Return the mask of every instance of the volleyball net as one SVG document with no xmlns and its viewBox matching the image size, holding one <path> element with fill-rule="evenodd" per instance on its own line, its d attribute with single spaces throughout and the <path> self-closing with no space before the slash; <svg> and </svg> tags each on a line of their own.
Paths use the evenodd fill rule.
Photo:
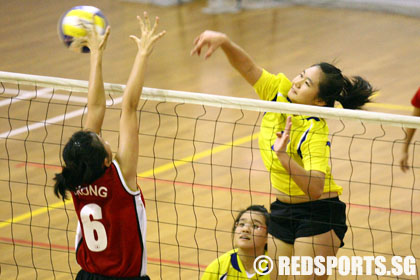
<svg viewBox="0 0 420 280">
<path fill-rule="evenodd" d="M 148 274 L 155 279 L 199 279 L 210 262 L 233 248 L 232 227 L 237 213 L 252 204 L 269 206 L 275 198 L 268 172 L 262 162 L 257 138 L 264 112 L 299 114 L 323 118 L 328 120 L 331 146 L 330 162 L 334 179 L 344 190 L 341 200 L 347 204 L 347 223 L 349 229 L 338 256 L 412 256 L 420 263 L 420 184 L 418 178 L 420 174 L 419 143 L 414 140 L 410 147 L 410 169 L 406 174 L 400 170 L 399 159 L 406 133 L 404 128 L 420 128 L 420 122 L 414 117 L 372 112 L 275 103 L 257 100 L 196 93 L 144 88 L 139 108 L 140 141 L 138 181 L 145 197 L 148 220 L 147 242 L 148 258 Z M 0 276 L 4 279 L 71 279 L 78 271 L 74 249 L 74 240 L 77 218 L 71 201 L 62 202 L 53 195 L 53 178 L 63 164 L 61 156 L 63 146 L 74 132 L 81 129 L 87 102 L 87 82 L 83 81 L 0 72 L 0 185 Z M 106 84 L 107 108 L 102 133 L 115 152 L 118 145 L 120 107 L 124 85 Z M 399 279 L 418 279 L 419 267 L 418 263 L 416 276 L 400 276 Z M 396 278 L 385 275 L 374 279 Z M 329 279 L 341 279 L 338 274 Z"/>
</svg>

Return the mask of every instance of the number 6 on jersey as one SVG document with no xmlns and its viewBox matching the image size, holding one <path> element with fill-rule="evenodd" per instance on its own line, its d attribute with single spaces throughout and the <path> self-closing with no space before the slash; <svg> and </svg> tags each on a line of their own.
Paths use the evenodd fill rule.
<svg viewBox="0 0 420 280">
<path fill-rule="evenodd" d="M 106 249 L 107 245 L 107 236 L 105 228 L 101 222 L 96 221 L 102 219 L 102 211 L 100 207 L 96 204 L 91 203 L 84 206 L 81 211 L 80 214 L 85 240 L 88 247 L 90 251 L 96 252 L 100 252 Z M 90 216 L 92 216 L 93 220 L 90 219 Z M 95 231 L 97 237 L 95 239 Z"/>
</svg>

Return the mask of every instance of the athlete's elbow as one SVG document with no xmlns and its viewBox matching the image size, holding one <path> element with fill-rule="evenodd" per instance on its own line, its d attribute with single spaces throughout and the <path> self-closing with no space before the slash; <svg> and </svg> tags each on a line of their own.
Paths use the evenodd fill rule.
<svg viewBox="0 0 420 280">
<path fill-rule="evenodd" d="M 316 200 L 320 199 L 324 191 L 324 180 L 318 179 L 314 180 L 313 180 L 309 188 L 309 194 L 310 200 Z"/>
<path fill-rule="evenodd" d="M 310 191 L 309 196 L 310 200 L 319 200 L 321 197 L 323 193 L 323 190 L 319 190 L 318 187 L 316 190 Z"/>
<path fill-rule="evenodd" d="M 137 101 L 128 100 L 122 104 L 122 108 L 121 108 L 123 112 L 131 112 L 129 113 L 135 112 L 137 111 L 138 103 Z"/>
</svg>

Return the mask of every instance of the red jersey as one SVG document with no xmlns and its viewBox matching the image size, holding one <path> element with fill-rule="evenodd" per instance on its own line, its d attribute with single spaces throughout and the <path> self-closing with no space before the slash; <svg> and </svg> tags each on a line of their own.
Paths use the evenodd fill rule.
<svg viewBox="0 0 420 280">
<path fill-rule="evenodd" d="M 416 93 L 413 97 L 411 101 L 411 103 L 414 107 L 419 108 L 420 108 L 420 88 L 419 88 Z"/>
<path fill-rule="evenodd" d="M 80 186 L 76 191 L 71 193 L 78 218 L 78 223 L 76 237 L 76 258 L 78 263 L 85 271 L 106 276 L 123 277 L 132 277 L 145 276 L 147 259 L 146 254 L 146 215 L 144 199 L 140 190 L 134 192 L 130 190 L 124 180 L 118 163 L 114 160 L 103 176 L 98 179 L 91 184 Z"/>
</svg>

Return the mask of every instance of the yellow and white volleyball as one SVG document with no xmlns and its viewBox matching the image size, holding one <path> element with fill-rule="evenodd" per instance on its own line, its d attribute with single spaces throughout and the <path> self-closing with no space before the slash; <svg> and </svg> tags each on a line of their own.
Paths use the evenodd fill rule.
<svg viewBox="0 0 420 280">
<path fill-rule="evenodd" d="M 83 38 L 88 34 L 86 29 L 91 28 L 92 24 L 94 25 L 98 34 L 103 35 L 108 25 L 108 21 L 100 9 L 92 6 L 76 6 L 67 11 L 60 19 L 58 23 L 58 31 L 61 41 L 70 49 L 77 52 L 87 53 L 91 51 L 89 49 L 85 44 L 81 43 L 84 42 Z"/>
</svg>

